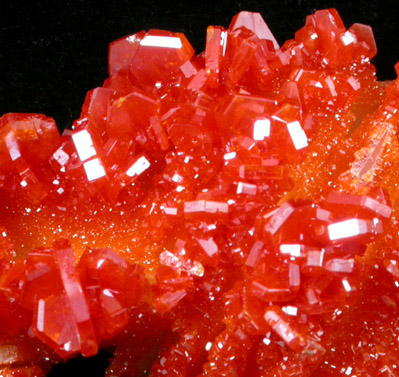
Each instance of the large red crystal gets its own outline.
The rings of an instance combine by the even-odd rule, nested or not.
[[[7,114],[0,118],[0,375],[43,376],[52,364],[78,355],[94,356],[100,347],[114,347],[114,355],[107,373],[113,376],[303,376],[397,376],[399,295],[398,211],[399,155],[397,128],[399,121],[399,82],[378,83],[371,60],[377,54],[372,28],[357,23],[347,29],[334,8],[308,15],[305,26],[280,47],[259,13],[242,12],[234,17],[229,27],[208,26],[205,51],[197,56],[183,34],[157,30],[143,31],[114,41],[109,48],[109,78],[86,95],[80,118],[60,136],[53,119],[37,114]]]

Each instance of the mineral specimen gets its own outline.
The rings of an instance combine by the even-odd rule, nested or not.
[[[54,119],[37,114],[7,114],[0,118],[0,375],[5,376],[44,376],[53,364],[80,354],[89,358],[101,348],[113,349],[113,357],[106,376],[338,376],[397,376],[399,280],[398,223],[399,145],[396,132],[399,121],[399,81],[379,83],[371,61],[377,52],[371,28],[357,23],[346,29],[334,8],[308,15],[305,26],[280,48],[260,14],[241,11],[228,28],[208,26],[205,51],[197,56],[183,34],[157,30],[143,31],[117,40],[109,46],[109,76],[103,86],[90,91],[72,128],[59,135]]]

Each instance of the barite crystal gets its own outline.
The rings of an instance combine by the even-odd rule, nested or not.
[[[371,59],[377,54],[371,27],[357,23],[347,29],[335,9],[325,9],[308,16],[304,26],[280,47],[260,13],[242,12],[234,17],[229,27],[208,26],[205,51],[197,56],[184,34],[158,30],[141,31],[114,41],[109,47],[109,76],[102,86],[88,92],[79,118],[60,136],[53,120],[41,114],[4,114],[0,119],[0,375],[43,376],[52,364],[79,355],[94,356],[100,347],[113,347],[114,355],[106,375],[119,376],[277,376],[396,375],[398,355],[399,277],[398,226],[399,143],[396,136],[399,119],[399,81],[378,83]]]

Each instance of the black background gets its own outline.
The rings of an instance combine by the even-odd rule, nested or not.
[[[204,0],[183,2],[167,0],[160,2],[140,0],[88,1],[17,1],[7,0],[0,3],[0,115],[7,112],[35,112],[54,117],[60,129],[67,127],[78,117],[86,92],[102,83],[107,76],[107,49],[110,42],[118,38],[144,29],[155,28],[184,32],[198,53],[204,49],[206,29],[209,24],[228,26],[232,17],[241,10],[260,12],[281,45],[287,39],[292,38],[296,30],[303,26],[306,16],[318,9],[333,7],[337,9],[347,27],[356,22],[367,24],[373,28],[379,52],[374,61],[380,81],[395,78],[394,65],[399,59],[399,13],[394,11],[398,0],[351,1],[281,0],[236,1],[214,0],[212,6]],[[102,356],[86,361],[73,361],[62,367],[55,368],[51,373],[51,377],[68,376],[103,376],[106,356]],[[81,365],[91,368],[91,372],[84,372]]]
[[[155,28],[184,32],[198,53],[204,49],[206,28],[209,24],[228,26],[233,15],[241,10],[260,11],[281,45],[287,39],[292,38],[296,30],[303,26],[305,17],[317,9],[336,7],[348,28],[355,21],[373,26],[379,52],[374,61],[377,67],[379,79],[385,80],[395,78],[393,66],[399,59],[399,13],[395,12],[394,6],[399,0],[350,1],[280,0],[237,1],[215,0],[212,7],[204,0],[183,2],[167,0],[160,2],[140,0],[88,1],[17,1],[7,0],[0,3],[0,115],[7,112],[39,112],[55,118],[59,128],[66,128],[78,117],[81,105],[88,90],[101,85],[107,75],[107,48],[109,43],[118,38],[144,29]]]

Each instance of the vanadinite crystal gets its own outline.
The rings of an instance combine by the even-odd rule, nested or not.
[[[0,118],[0,376],[44,376],[53,364],[81,354],[87,358],[105,347],[114,353],[106,376],[229,376],[234,377],[299,376],[399,376],[399,286],[398,215],[399,205],[399,145],[396,133],[399,122],[399,81],[379,83],[370,60],[377,54],[372,29],[357,23],[346,29],[335,9],[328,9],[311,14],[294,38],[280,47],[259,13],[240,12],[228,28],[208,26],[205,51],[197,56],[184,34],[158,30],[142,31],[112,42],[109,48],[109,75],[103,86],[90,91],[72,128],[60,135],[52,118],[37,114],[7,114]]]

